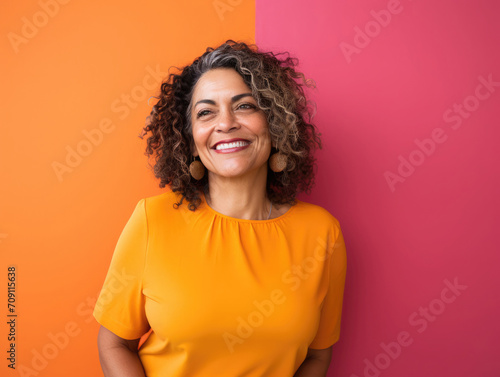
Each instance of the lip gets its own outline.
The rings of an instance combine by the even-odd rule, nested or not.
[[[216,142],[211,148],[212,149],[216,149],[216,147],[218,144],[225,143],[229,143],[239,141],[243,141],[251,143],[249,140],[240,138],[234,138],[232,139],[227,139]]]

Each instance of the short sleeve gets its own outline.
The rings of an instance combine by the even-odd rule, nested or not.
[[[100,324],[122,338],[127,339],[137,339],[146,333],[150,327],[145,314],[145,299],[142,291],[143,273],[145,266],[148,238],[148,226],[146,214],[146,199],[142,198],[138,203],[120,235],[115,248],[106,277],[94,308],[93,315]]]
[[[320,323],[315,337],[309,346],[312,349],[325,349],[337,342],[340,336],[340,330],[342,309],[346,272],[346,248],[342,232],[340,226],[337,221],[333,228],[334,238],[333,246],[329,247],[327,259],[328,263],[328,290],[323,302],[320,314]]]

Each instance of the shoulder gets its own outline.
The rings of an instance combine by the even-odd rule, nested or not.
[[[321,224],[325,224],[325,225],[340,229],[340,222],[330,211],[323,207],[319,205],[303,201],[297,199],[296,207],[295,211],[300,215],[298,217],[302,218],[306,221],[316,225]]]
[[[160,207],[164,207],[166,205],[170,205],[172,208],[175,202],[180,202],[182,196],[180,193],[176,193],[169,189],[161,194],[156,195],[148,196],[141,199],[145,202],[145,204],[148,209],[152,209]]]
[[[181,206],[177,209],[175,203],[179,203],[182,198],[182,194],[174,192],[169,189],[169,190],[157,195],[147,196],[140,199],[138,203],[145,212],[148,221],[157,221],[163,219],[173,219],[179,212],[183,212],[185,206]]]

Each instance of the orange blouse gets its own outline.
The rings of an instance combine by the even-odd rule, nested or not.
[[[194,212],[187,209],[185,199],[178,209],[172,207],[179,198],[178,193],[169,191],[160,195],[144,198],[139,201],[119,238],[101,291],[92,314],[100,324],[124,339],[137,339],[152,330],[137,352],[148,377],[233,377],[237,376],[256,377],[292,377],[305,358],[308,349],[327,349],[339,339],[346,266],[346,248],[338,220],[322,207],[298,200],[284,215],[268,220],[250,220],[233,218],[219,213],[210,207],[202,195],[202,204]]]

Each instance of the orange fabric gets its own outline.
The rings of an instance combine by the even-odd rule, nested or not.
[[[93,313],[99,323],[121,337],[128,339],[139,338],[151,329],[153,330],[138,351],[148,377],[223,376],[292,376],[305,358],[308,348],[319,349],[328,348],[339,339],[346,266],[345,244],[338,220],[322,207],[298,200],[285,214],[271,220],[246,220],[226,216],[209,207],[202,195],[202,203],[195,212],[187,210],[186,201],[176,210],[172,205],[179,200],[178,194],[169,191],[160,195],[144,198],[139,201],[118,240],[107,275]]]

